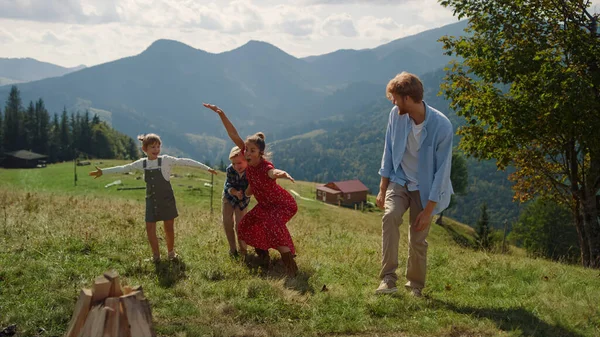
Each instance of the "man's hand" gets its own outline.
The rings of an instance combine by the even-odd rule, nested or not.
[[[386,192],[380,190],[376,198],[376,206],[382,210],[384,210],[385,202],[385,196]]]
[[[96,171],[93,171],[89,172],[89,176],[93,176],[94,178],[95,179],[99,177],[103,174],[101,169],[96,166],[94,167],[96,167]]]
[[[430,225],[432,220],[432,213],[426,210],[422,210],[418,215],[413,225],[416,231],[421,231],[425,229]]]

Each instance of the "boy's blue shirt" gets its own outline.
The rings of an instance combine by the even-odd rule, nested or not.
[[[246,177],[246,172],[244,171],[242,175],[239,175],[237,171],[234,169],[231,163],[226,169],[226,173],[227,177],[224,186],[224,190],[223,195],[230,203],[234,207],[238,206],[241,210],[245,209],[248,205],[250,201],[250,197],[244,194],[244,198],[240,200],[235,196],[228,193],[229,189],[232,188],[243,191],[245,192],[248,187],[248,181]]]
[[[424,125],[421,133],[417,177],[422,205],[425,206],[429,200],[437,202],[433,214],[437,214],[448,207],[453,190],[450,179],[452,156],[453,128],[447,117],[437,110],[424,103],[426,110]],[[403,185],[407,184],[407,178],[400,164],[407,146],[407,137],[412,129],[409,114],[399,115],[397,105],[390,112],[386,133],[384,149],[379,174],[383,177],[389,178],[391,182]]]

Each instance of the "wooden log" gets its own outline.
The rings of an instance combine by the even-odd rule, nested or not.
[[[119,337],[132,337],[125,309],[120,299],[119,300]]]
[[[152,327],[152,318],[148,316],[150,310],[145,307],[149,304],[145,304],[141,301],[145,299],[140,291],[136,291],[121,297],[121,301],[125,309],[130,330],[132,336],[150,336],[155,337],[154,329]]]
[[[93,287],[93,293],[92,302],[93,304],[104,301],[109,295],[111,287],[111,282],[105,276],[100,276],[95,279]]]
[[[125,285],[127,286],[123,286],[123,295],[127,295],[133,292],[138,291],[142,293],[143,295],[143,290],[142,286],[133,286]]]
[[[93,306],[90,310],[86,318],[84,326],[83,326],[78,335],[78,337],[88,337],[92,336],[92,332],[95,324],[96,317],[99,317],[100,312],[102,308],[102,307],[101,303],[97,305]]]
[[[82,289],[80,293],[79,297],[76,303],[74,311],[65,336],[68,337],[73,337],[78,336],[79,333],[84,324],[89,311],[92,299],[92,289]]]
[[[119,275],[115,270],[113,270],[104,273],[104,277],[110,281],[111,282],[111,286],[109,292],[108,297],[119,297],[123,295],[123,292],[120,284],[120,280]]]
[[[93,337],[104,337],[105,324],[107,311],[104,305],[101,305],[97,307],[93,323],[90,336]]]
[[[120,303],[120,299],[117,297],[110,297],[105,300],[106,320],[104,330],[103,337],[112,337],[121,336],[119,333],[121,312],[120,311],[121,306]],[[126,324],[128,322],[123,322]]]

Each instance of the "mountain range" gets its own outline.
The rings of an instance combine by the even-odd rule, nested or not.
[[[39,80],[44,78],[57,77],[86,68],[85,64],[76,67],[68,68],[45,62],[43,62],[30,58],[0,58],[0,85],[4,85],[15,84]]]
[[[385,86],[389,79],[401,71],[408,71],[421,76],[427,90],[425,97],[427,102],[448,114],[456,127],[463,122],[448,107],[447,102],[437,95],[449,57],[444,54],[438,39],[445,35],[461,36],[467,23],[463,21],[396,40],[372,49],[354,50],[340,50],[324,55],[297,58],[270,44],[258,41],[251,41],[233,50],[214,54],[171,40],[157,40],[140,54],[72,72],[18,85],[24,103],[42,98],[51,112],[61,112],[64,106],[70,111],[89,111],[98,115],[118,130],[132,136],[144,133],[155,132],[162,136],[166,152],[183,155],[214,164],[227,158],[231,144],[217,116],[211,111],[202,107],[202,101],[217,104],[226,112],[243,137],[258,131],[265,132],[277,165],[303,180],[322,181],[360,178],[372,191],[376,191],[378,178],[377,171],[381,156],[386,119],[392,105],[385,99]],[[10,86],[1,86],[0,97],[7,97]],[[505,186],[505,174],[500,184],[491,184]],[[0,66],[0,78],[6,75]]]

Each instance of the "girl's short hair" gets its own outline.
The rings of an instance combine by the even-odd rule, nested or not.
[[[255,144],[256,144],[259,149],[261,157],[268,158],[272,155],[269,153],[265,152],[266,146],[265,137],[264,133],[260,132],[258,132],[253,135],[247,137],[246,142],[251,142]]]
[[[147,134],[138,136],[137,139],[142,142],[142,148],[146,148],[151,145],[157,142],[160,146],[162,143],[160,138],[157,134],[151,133]]]
[[[241,150],[238,146],[234,146],[231,150],[229,156],[229,158],[230,160],[237,156],[242,154]]]
[[[392,93],[402,96],[407,96],[412,98],[415,103],[420,103],[423,99],[423,91],[424,93],[423,85],[419,78],[415,75],[407,72],[403,72],[396,75],[393,79],[388,82],[386,89],[386,97],[391,100],[393,100]]]

